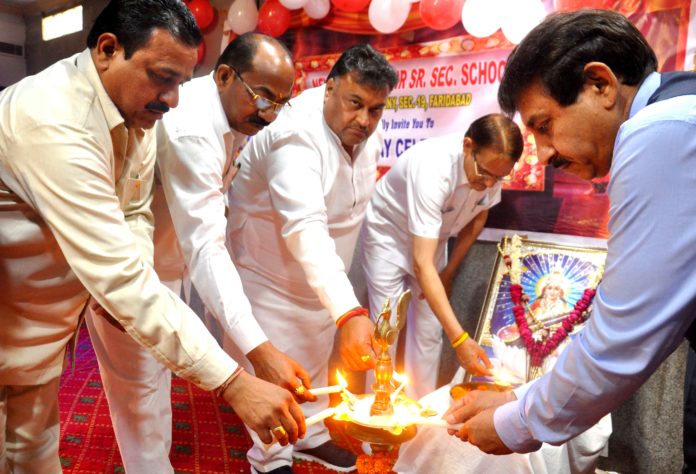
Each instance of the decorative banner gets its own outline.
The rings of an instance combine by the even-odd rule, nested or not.
[[[497,89],[505,67],[505,61],[513,46],[503,34],[520,28],[509,25],[509,18],[491,36],[479,38],[469,35],[462,24],[473,25],[467,17],[444,32],[427,28],[419,13],[419,3],[413,3],[403,26],[393,34],[379,34],[371,23],[367,5],[360,12],[348,12],[333,8],[336,1],[309,0],[302,9],[292,10],[289,31],[281,37],[295,55],[297,74],[295,92],[320,85],[342,51],[356,43],[369,43],[384,54],[399,73],[399,82],[389,99],[382,121],[385,136],[380,169],[385,173],[406,149],[423,139],[466,130],[474,119],[485,114],[498,111]],[[487,226],[504,229],[606,238],[608,217],[607,177],[589,183],[561,171],[539,166],[533,136],[522,127],[525,140],[525,152],[504,185],[503,201],[490,211]],[[656,52],[660,71],[696,69],[696,0],[542,0],[546,12],[574,10],[585,7],[612,9],[624,15],[638,27]],[[508,0],[482,1],[463,10],[503,3]],[[310,4],[328,7],[309,16],[305,12]],[[477,34],[499,27],[496,23],[473,28]],[[232,35],[230,31],[223,36],[223,46]],[[393,25],[379,23],[378,27],[389,30]],[[243,18],[252,16],[243,8]],[[508,15],[520,24],[523,19]],[[249,0],[233,0],[240,4]]]

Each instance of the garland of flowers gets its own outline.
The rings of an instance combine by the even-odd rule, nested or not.
[[[567,317],[562,320],[561,324],[550,336],[546,330],[541,331],[540,339],[535,339],[533,331],[529,327],[527,315],[531,313],[529,307],[529,295],[525,294],[521,285],[521,238],[515,234],[512,239],[512,244],[505,238],[504,245],[505,250],[499,248],[510,277],[510,293],[513,304],[513,314],[515,318],[519,333],[531,358],[530,365],[539,369],[548,355],[552,353],[574,328],[578,324],[585,322],[588,318],[591,311],[591,304],[596,292],[595,288],[598,283],[603,268],[600,268],[590,286],[584,290],[583,294]]]

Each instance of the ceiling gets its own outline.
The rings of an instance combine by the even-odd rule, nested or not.
[[[0,0],[0,11],[4,11],[14,13],[26,15],[34,15],[42,12],[56,10],[63,6],[73,5],[77,3],[82,3],[74,0]]]

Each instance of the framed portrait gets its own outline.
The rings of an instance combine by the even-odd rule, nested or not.
[[[472,377],[470,381],[499,383],[517,386],[540,376],[551,368],[560,353],[582,328],[591,314],[594,289],[601,278],[606,257],[606,249],[586,248],[529,241],[518,236],[504,237],[498,245],[499,251],[487,292],[477,330],[476,340],[486,352],[494,367],[493,377]],[[522,293],[515,295],[510,286],[521,287]]]

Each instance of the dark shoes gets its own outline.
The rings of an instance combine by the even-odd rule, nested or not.
[[[331,441],[328,441],[314,448],[294,451],[293,457],[298,459],[312,461],[316,462],[330,469],[340,472],[350,472],[354,470],[357,458],[355,454],[348,450],[342,448],[338,446]]]
[[[291,465],[285,465],[267,472],[266,474],[294,474],[294,470],[293,472]],[[258,472],[252,466],[251,471],[252,473],[257,474]]]

